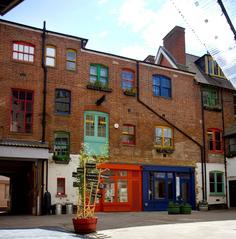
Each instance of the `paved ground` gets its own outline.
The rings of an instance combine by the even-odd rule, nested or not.
[[[18,239],[23,238],[52,239],[61,238],[65,239],[74,238],[104,238],[141,239],[146,238],[150,239],[154,238],[169,239],[182,239],[186,238],[191,239],[206,239],[210,238],[219,239],[225,238],[230,239],[236,239],[236,210],[230,210],[218,210],[203,212],[193,211],[191,215],[169,215],[165,212],[109,213],[98,213],[98,233],[89,235],[85,237],[77,236],[73,233],[72,219],[73,215],[67,215],[35,216],[0,216],[0,239]]]

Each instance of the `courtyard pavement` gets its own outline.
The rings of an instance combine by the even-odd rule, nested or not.
[[[207,239],[211,238],[218,239],[224,239],[222,238],[232,239],[236,239],[236,209],[229,209],[227,210],[214,210],[206,212],[193,211],[191,215],[168,215],[167,212],[140,212],[118,213],[97,213],[98,218],[97,233],[91,234],[84,236],[77,235],[73,233],[72,217],[75,215],[67,215],[29,216],[14,216],[0,215],[0,239],[28,239],[32,238],[43,239],[56,239],[95,238],[104,239],[108,238],[131,239],[147,239],[157,238],[166,239]]]

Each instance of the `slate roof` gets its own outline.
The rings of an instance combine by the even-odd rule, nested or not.
[[[208,85],[214,86],[218,87],[232,90],[236,90],[232,84],[229,80],[223,78],[213,77],[208,75],[200,69],[195,62],[201,57],[189,54],[186,54],[186,64],[190,72],[195,72],[196,74],[195,78],[198,83]]]
[[[39,141],[31,141],[21,140],[5,139],[1,139],[0,142],[0,146],[6,146],[21,147],[38,148],[43,148],[48,149],[49,147],[47,142],[43,143]]]

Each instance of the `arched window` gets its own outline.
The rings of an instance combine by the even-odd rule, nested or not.
[[[13,58],[14,60],[18,60],[28,62],[34,62],[35,46],[32,44],[24,42],[19,41],[15,41],[14,43],[13,41]]]
[[[76,51],[72,49],[68,49],[66,53],[66,69],[69,70],[75,71],[76,69]]]
[[[125,90],[130,90],[134,89],[134,71],[133,71],[129,69],[122,69],[121,75],[122,85],[122,89]]]
[[[56,48],[53,46],[50,45],[46,46],[46,60],[45,58],[46,62],[46,66],[55,67],[56,63]]]
[[[156,96],[161,96],[167,98],[171,98],[171,81],[168,77],[161,75],[154,75],[152,76],[153,86],[153,95]]]

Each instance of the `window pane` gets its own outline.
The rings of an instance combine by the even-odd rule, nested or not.
[[[91,83],[95,83],[97,79],[97,77],[95,76],[90,75],[90,81]]]
[[[223,193],[223,184],[221,183],[217,183],[217,193]]]
[[[171,96],[170,91],[170,89],[166,88],[162,88],[161,91],[161,96],[168,97],[170,97]]]
[[[115,184],[113,180],[111,179],[109,179],[105,181],[105,200],[103,201],[108,202],[114,202],[115,200]]]
[[[23,45],[18,45],[18,51],[23,52]]]
[[[118,171],[118,176],[126,177],[127,175],[127,171]]]
[[[106,137],[106,117],[98,116],[98,137]]]
[[[46,50],[46,56],[53,57],[55,57],[55,48],[51,47],[47,47]]]
[[[97,75],[97,67],[95,66],[90,66],[90,75]]]
[[[28,46],[24,46],[24,53],[29,53],[29,47]]]
[[[86,115],[86,128],[85,132],[86,136],[94,136],[94,130],[95,122],[94,124],[95,120],[95,117],[92,115]]]
[[[128,202],[128,185],[127,180],[119,179],[118,182],[117,187],[118,185],[118,202]]]
[[[69,154],[69,134],[67,133],[57,133],[55,134],[54,145],[54,154],[58,156],[65,156]]]
[[[221,173],[217,173],[217,183],[222,183],[223,181],[223,174]]]
[[[168,198],[169,200],[173,200],[173,182],[172,181],[168,181]]]
[[[161,180],[155,180],[154,183],[154,187],[155,193],[154,198],[157,199],[164,199],[165,197],[165,181]]]
[[[210,173],[209,177],[210,179],[210,183],[214,183],[215,181],[214,176],[215,174],[214,173]]]
[[[34,54],[34,47],[29,47],[29,52],[30,54]]]
[[[23,54],[21,53],[18,54],[18,59],[21,60],[23,60]]]
[[[55,65],[55,59],[50,57],[46,57],[46,64],[47,66],[51,66],[54,67]]]
[[[68,62],[66,63],[67,65],[67,69],[71,70],[75,70],[76,66],[75,62]]]
[[[156,136],[162,137],[162,128],[160,128],[156,127]]]
[[[76,59],[76,52],[71,50],[67,51],[67,60],[71,61],[75,61]]]
[[[164,133],[164,137],[171,138],[172,138],[172,130],[169,128],[164,128],[163,131]]]
[[[14,43],[13,45],[13,49],[14,51],[18,51],[18,44]]]
[[[101,67],[100,70],[100,76],[103,77],[107,77],[108,73],[107,75],[107,68]]]
[[[214,184],[215,185],[214,183],[210,183],[210,192],[213,193],[215,192]]]

